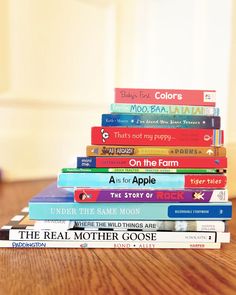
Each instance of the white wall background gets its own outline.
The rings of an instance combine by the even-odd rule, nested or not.
[[[113,87],[189,88],[194,89],[216,89],[225,128],[227,106],[231,36],[231,0],[115,0],[33,0],[1,0],[0,5],[0,141],[0,166],[4,170],[5,178],[9,180],[54,176],[61,167],[72,161],[76,155],[85,154],[85,145],[90,144],[90,126],[100,125],[100,113],[109,111],[109,104],[113,102]]]

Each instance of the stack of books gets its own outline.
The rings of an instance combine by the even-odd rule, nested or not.
[[[115,103],[111,105],[111,113],[102,115],[101,126],[91,128],[91,145],[87,146],[86,157],[77,157],[77,167],[65,168],[59,173],[57,182],[30,200],[29,207],[25,209],[0,231],[0,245],[7,247],[23,247],[124,248],[220,248],[222,243],[229,243],[231,234],[227,230],[226,221],[232,218],[232,204],[228,200],[228,193],[226,187],[226,174],[227,165],[226,150],[224,146],[224,133],[221,129],[221,120],[218,109],[215,105],[215,91],[155,89],[127,89],[115,88]]]

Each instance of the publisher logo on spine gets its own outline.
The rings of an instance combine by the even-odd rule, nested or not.
[[[107,140],[109,138],[109,134],[107,131],[106,133],[104,129],[101,129],[102,140],[104,144],[106,142],[106,138]]]
[[[204,102],[216,102],[216,96],[215,92],[204,92],[203,95]]]

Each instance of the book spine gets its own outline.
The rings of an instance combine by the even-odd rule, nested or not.
[[[173,189],[196,188],[198,189],[203,188],[210,188],[208,189],[217,188],[221,189],[226,187],[226,175],[207,174],[203,175],[193,174],[149,174],[141,173],[143,174],[121,173],[60,173],[58,176],[58,187],[83,187],[106,188],[112,189],[119,188],[131,188],[135,189],[139,188],[158,189]]]
[[[226,157],[226,147],[204,147],[174,146],[176,147],[165,146],[161,147],[157,146],[109,146],[91,145],[86,147],[86,156],[110,156],[114,157],[127,156],[171,156],[169,157],[176,156],[184,156],[205,157]]]
[[[180,168],[176,169],[172,168],[161,168],[163,169],[155,168],[152,169],[148,168],[62,168],[61,171],[63,173],[160,173],[167,173],[188,174],[219,174],[226,173],[227,169],[201,168]]]
[[[219,116],[197,116],[175,115],[150,115],[146,114],[144,115],[122,114],[102,114],[102,120],[101,125],[104,126],[138,127],[149,128],[147,127],[154,128],[185,128],[208,129],[220,129],[221,125],[221,121]]]
[[[136,231],[122,231],[104,230],[100,231],[96,230],[84,231],[85,230],[68,231],[30,230],[12,229],[9,233],[9,240],[38,241],[36,240],[45,241],[56,241],[71,242],[75,241],[83,243],[96,241],[107,242],[111,242],[111,241],[119,243],[124,242],[150,242],[154,243],[165,242],[188,242],[193,241],[196,243],[226,242],[228,242],[229,237],[229,233],[215,232],[164,232],[150,231],[146,232]]]
[[[199,146],[203,147],[219,146],[223,145],[224,141],[223,134],[223,130],[201,129],[183,129],[159,128],[161,129],[153,128],[141,128],[111,127],[92,127],[91,138],[91,145],[101,145],[105,144],[110,145],[135,145],[151,146],[155,145],[164,146],[186,146],[184,145],[193,146]]]
[[[210,107],[198,106],[187,106],[177,105],[179,106],[173,105],[160,105],[154,104],[150,105],[144,104],[128,104],[118,103],[116,104],[111,104],[110,109],[111,113],[121,113],[146,114],[169,115],[180,115],[203,116],[219,116],[220,114],[219,108]]]
[[[114,168],[223,168],[227,168],[227,157],[165,157],[77,157],[77,168],[107,168],[111,167]]]
[[[122,202],[126,203],[130,202],[139,203],[146,202],[150,203],[171,202],[185,202],[189,203],[210,202],[228,202],[228,190],[146,190],[142,189],[138,190],[119,189],[119,190],[94,189],[84,188],[86,189],[79,188],[75,189],[74,196],[74,200],[77,202],[102,202],[100,203],[109,202]]]
[[[164,89],[142,89],[120,88],[115,88],[115,103],[153,104],[166,105],[164,104],[171,105],[175,105],[206,106],[210,106],[215,107],[216,97],[216,92],[212,90],[186,90]]]
[[[232,216],[232,206],[231,202],[223,203],[208,203],[207,205],[204,203],[193,204],[189,203],[111,203],[86,203],[66,202],[62,203],[29,202],[29,218],[35,220],[112,220],[156,220],[229,220]]]
[[[92,221],[75,221],[75,229],[77,228],[98,229],[102,230],[104,229],[125,230],[156,231],[199,231],[197,232],[203,231],[224,232],[226,229],[226,224],[224,221],[200,220],[188,221],[184,220],[174,221],[139,221],[131,220],[123,221],[121,220],[117,221],[111,220],[109,221],[96,220]]]
[[[16,240],[12,241],[0,241],[0,248],[19,248],[17,249],[26,248],[137,248],[160,249],[221,249],[221,243],[180,243],[146,243],[126,242],[122,243],[112,242],[104,242],[96,241],[83,243],[79,242],[60,242],[46,241],[48,242],[42,241],[20,241]]]

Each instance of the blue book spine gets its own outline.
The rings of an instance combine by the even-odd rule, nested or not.
[[[55,203],[31,202],[29,204],[29,215],[31,219],[38,220],[111,220],[181,220],[229,220],[232,216],[232,206],[231,202],[219,204],[218,203],[200,204],[194,205],[190,203],[160,203],[156,204],[150,203],[115,203],[111,204],[105,203],[77,203],[73,202]]]
[[[157,105],[149,104],[151,105],[143,104],[132,104],[114,103],[113,105],[112,103],[110,109],[112,113],[123,113],[144,114],[173,115],[189,115],[196,116],[194,115],[201,116],[219,116],[220,114],[219,108],[211,107],[200,106],[172,105]]]
[[[82,187],[105,188],[134,188],[132,189],[138,188],[169,189],[173,188],[178,189],[178,188],[182,189],[185,188],[185,174],[148,174],[144,173],[140,174],[129,173],[123,174],[125,173],[60,173],[58,176],[58,187]]]
[[[212,129],[220,129],[221,125],[221,121],[219,116],[200,116],[178,115],[161,115],[145,114],[141,115],[129,114],[102,114],[102,126],[119,126],[138,127],[142,127],[165,128],[189,128]]]

